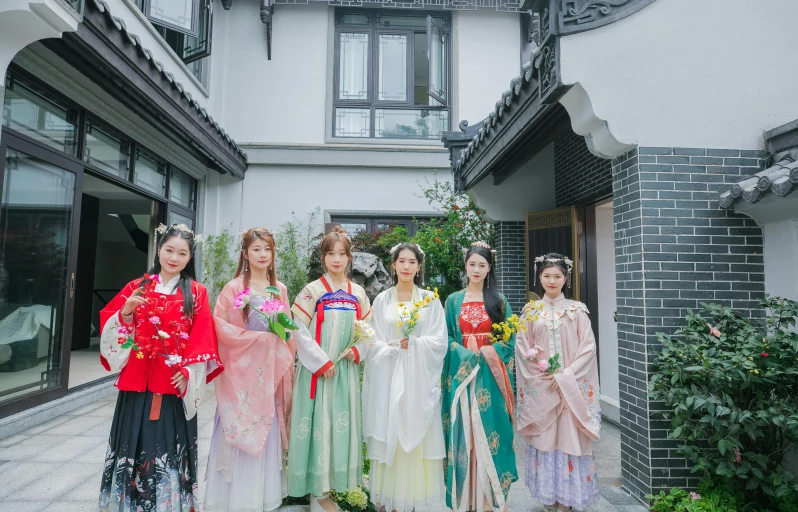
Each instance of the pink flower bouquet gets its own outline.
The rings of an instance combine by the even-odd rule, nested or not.
[[[250,309],[261,315],[266,319],[270,331],[285,341],[287,341],[290,335],[289,330],[295,330],[299,328],[288,315],[285,306],[279,298],[273,298],[280,296],[280,291],[277,287],[270,286],[265,290],[272,298],[265,300],[261,306],[257,308],[251,307]],[[251,288],[247,288],[235,296],[234,309],[242,309],[251,305]]]
[[[549,358],[548,360],[539,358],[541,351],[539,345],[535,345],[530,348],[526,356],[525,361],[535,363],[540,371],[553,374],[561,367],[559,360],[559,353]]]

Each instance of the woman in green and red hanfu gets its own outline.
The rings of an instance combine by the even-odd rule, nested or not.
[[[485,242],[474,242],[466,252],[465,263],[468,284],[466,288],[449,296],[445,305],[449,346],[443,369],[442,396],[442,413],[447,455],[445,466],[445,476],[447,489],[447,505],[458,512],[471,511],[482,512],[486,510],[501,511],[506,509],[508,492],[511,484],[518,479],[513,444],[513,399],[514,333],[505,341],[494,343],[492,339],[493,325],[507,321],[513,314],[506,298],[498,292],[494,270],[494,253]]]

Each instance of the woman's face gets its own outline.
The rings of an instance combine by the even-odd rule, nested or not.
[[[174,236],[164,241],[158,252],[159,260],[162,270],[172,275],[176,275],[183,271],[191,258],[190,247],[187,241],[179,236]]]
[[[546,294],[551,297],[556,297],[560,295],[566,280],[565,276],[560,268],[556,266],[543,269],[540,274],[540,282]]]
[[[337,241],[329,252],[324,255],[324,261],[325,267],[330,274],[344,274],[349,263],[349,256],[348,258],[343,242]]]
[[[413,251],[407,248],[400,251],[397,259],[393,262],[392,266],[400,282],[410,282],[412,283],[420,268],[418,259]]]
[[[249,246],[245,252],[245,256],[251,268],[261,270],[266,270],[270,269],[274,261],[274,251],[270,244],[265,240],[258,238],[256,238]]]
[[[469,281],[474,284],[481,284],[487,276],[491,268],[489,262],[482,256],[478,254],[472,254],[466,262],[466,271]]]

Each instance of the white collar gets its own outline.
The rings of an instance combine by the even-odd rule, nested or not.
[[[167,295],[171,295],[176,293],[179,282],[180,276],[179,274],[166,283],[158,282],[155,287],[155,293],[161,293]]]

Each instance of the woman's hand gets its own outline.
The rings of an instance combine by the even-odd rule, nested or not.
[[[136,288],[133,292],[127,299],[121,311],[122,316],[128,317],[132,315],[136,308],[147,303],[146,299],[141,296],[142,292],[141,288]]]
[[[182,374],[184,373],[177,371],[171,380],[171,383],[182,392],[185,388],[187,384],[187,378]]]
[[[356,358],[354,350],[350,348],[345,351],[339,356],[338,361],[342,359],[347,359],[352,362],[355,362]]]
[[[326,379],[334,377],[336,374],[336,370],[335,366],[331,366],[330,368],[323,373],[323,377]]]
[[[408,349],[409,338],[405,337],[400,340],[400,348],[406,350]]]

